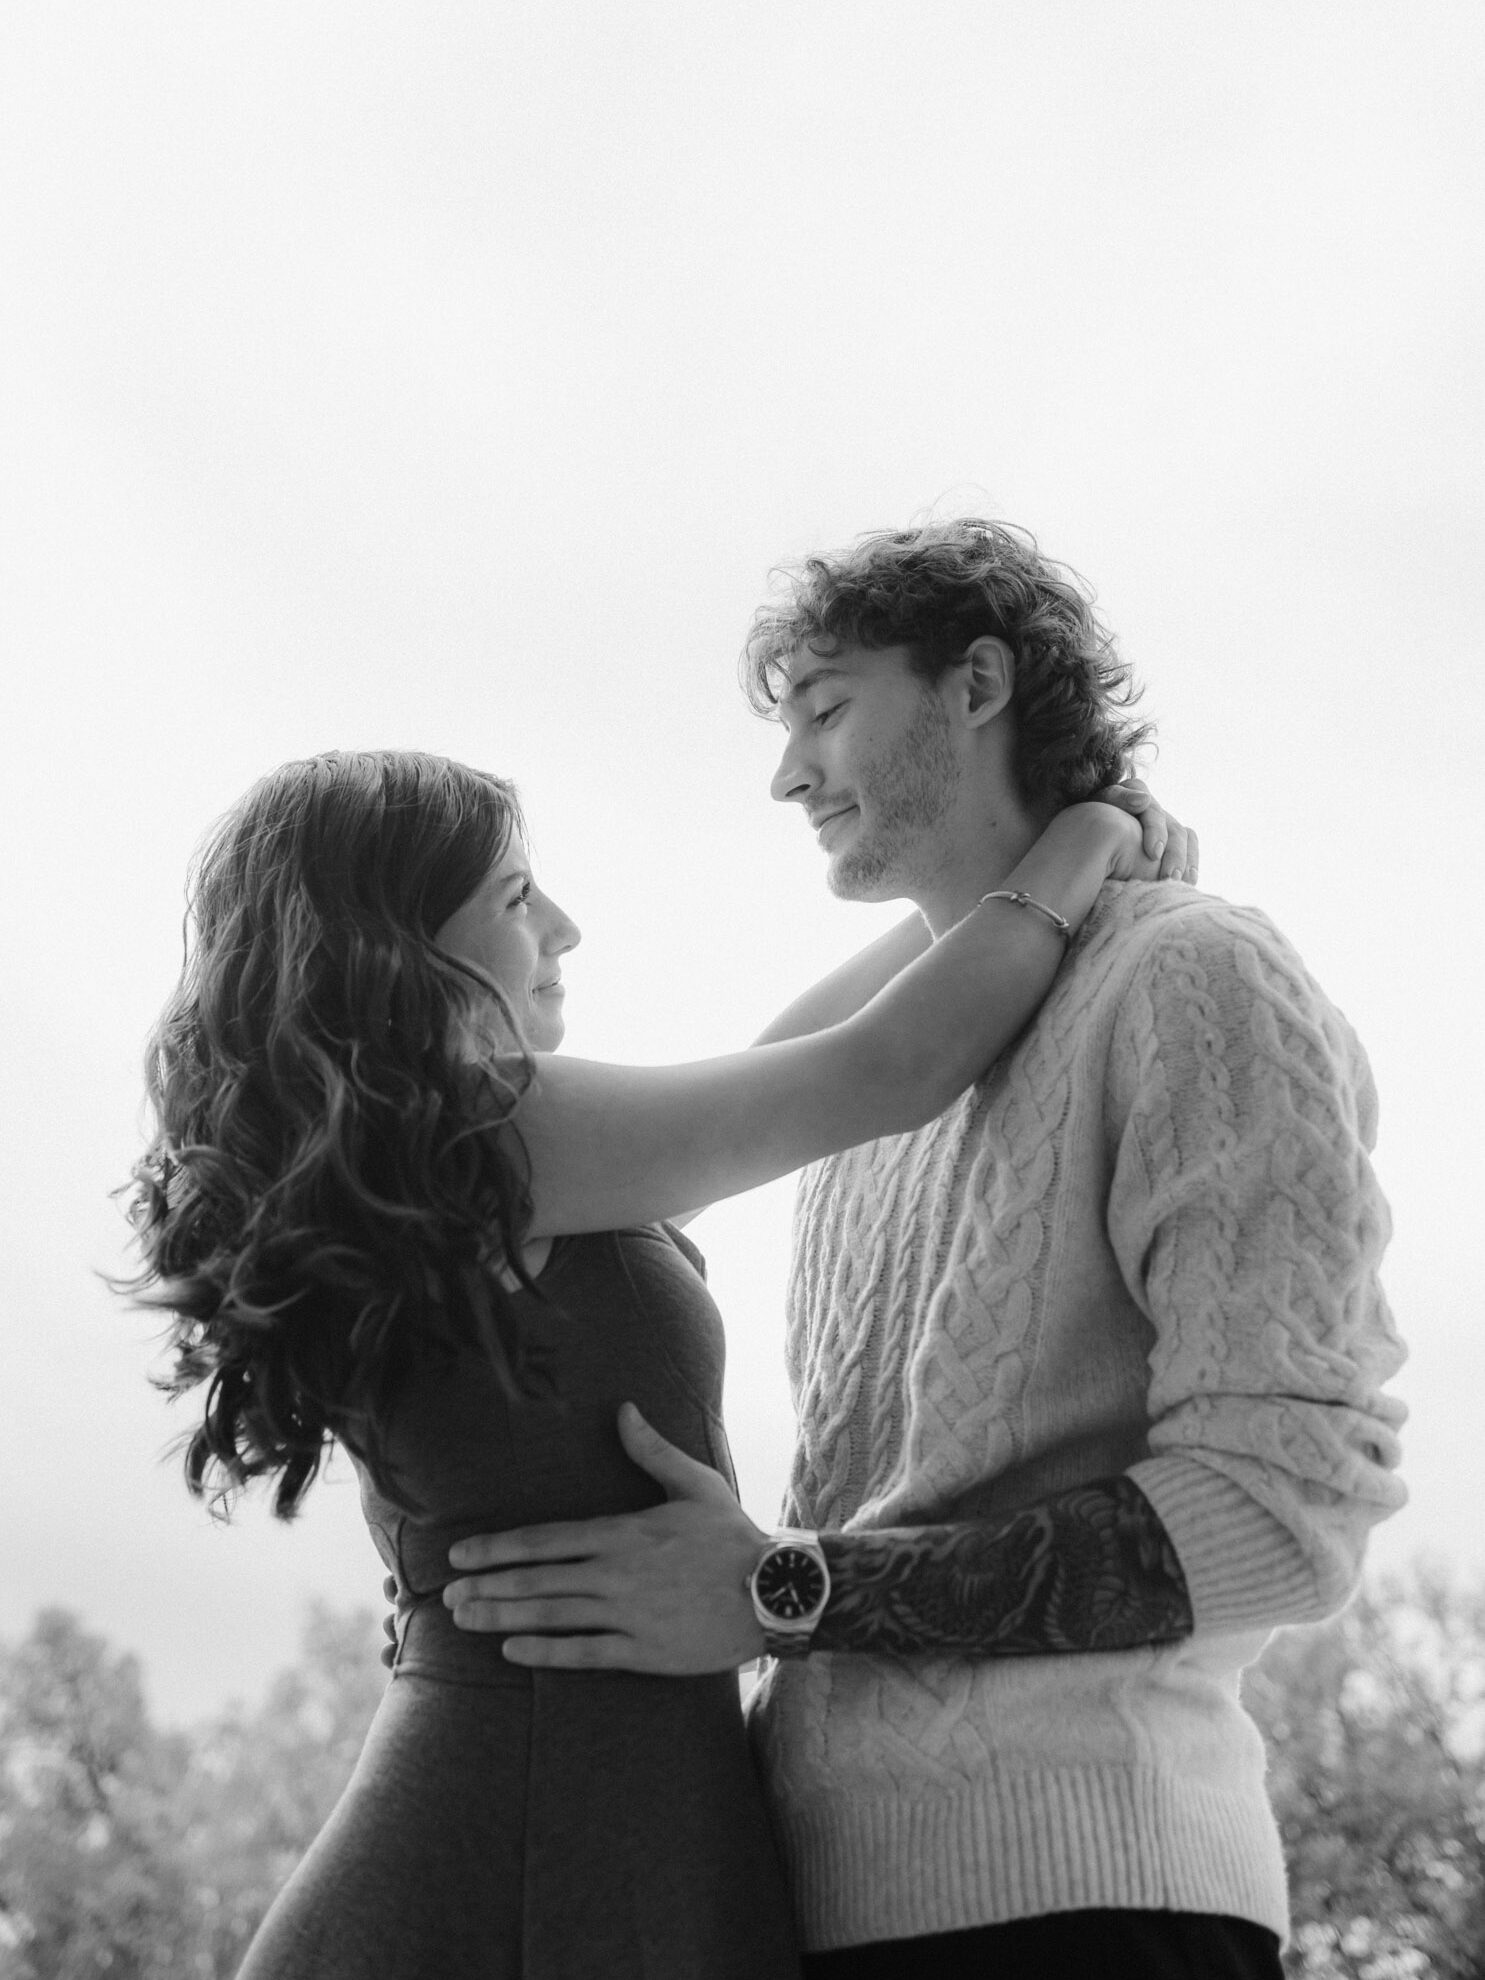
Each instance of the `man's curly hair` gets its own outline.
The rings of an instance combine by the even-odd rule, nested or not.
[[[847,550],[779,571],[781,595],[756,613],[739,669],[745,692],[757,712],[771,715],[787,686],[787,666],[802,649],[826,658],[852,645],[874,650],[905,646],[914,672],[932,684],[982,635],[1004,639],[1014,657],[1015,766],[1022,797],[1031,807],[1061,806],[1085,799],[1127,774],[1133,753],[1154,731],[1124,714],[1139,693],[1111,635],[1094,614],[1091,587],[1072,570],[1042,555],[1031,533],[998,521],[962,518],[860,536]]]

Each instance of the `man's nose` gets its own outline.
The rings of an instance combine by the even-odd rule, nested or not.
[[[808,761],[807,754],[801,739],[791,736],[786,743],[777,769],[770,783],[771,795],[776,802],[804,802],[818,783],[818,770]]]

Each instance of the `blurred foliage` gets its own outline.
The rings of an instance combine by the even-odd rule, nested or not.
[[[384,1685],[377,1616],[313,1609],[305,1627],[298,1664],[276,1677],[256,1709],[235,1708],[188,1733],[161,1733],[148,1721],[138,1667],[62,1610],[44,1611],[23,1643],[0,1651],[0,1980],[230,1980],[262,1913],[329,1813],[350,1771]],[[1317,1629],[1282,1632],[1245,1679],[1245,1695],[1270,1747],[1270,1780],[1290,1867],[1295,1931],[1285,1962],[1294,1980],[1485,1980],[1485,1588],[1422,1568],[1404,1578],[1372,1583],[1342,1616]]]
[[[9,1980],[76,1980],[105,1972],[122,1980],[161,1980],[191,1971],[190,1896],[178,1846],[177,1797],[190,1763],[187,1741],[159,1735],[147,1721],[136,1660],[114,1654],[63,1610],[43,1611],[27,1640],[6,1657],[0,1701],[0,1972]]]
[[[45,1610],[19,1647],[0,1651],[0,1980],[230,1980],[265,1909],[328,1815],[349,1775],[384,1686],[379,1617],[367,1609],[340,1615],[318,1606],[307,1617],[298,1665],[278,1675],[255,1710],[235,1708],[189,1733],[160,1733],[147,1720],[136,1660],[116,1654],[64,1610]]]
[[[1485,1583],[1467,1583],[1422,1566],[1406,1576],[1372,1582],[1342,1615],[1320,1628],[1281,1632],[1245,1678],[1245,1701],[1264,1732],[1270,1755],[1269,1784],[1283,1834],[1290,1875],[1293,1929],[1285,1966],[1310,1980],[1485,1980]]]

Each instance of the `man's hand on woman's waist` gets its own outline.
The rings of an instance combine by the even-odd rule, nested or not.
[[[510,1661],[529,1666],[578,1669],[615,1668],[671,1675],[694,1675],[736,1668],[760,1656],[765,1645],[745,1583],[766,1542],[717,1471],[689,1457],[654,1431],[633,1405],[625,1404],[618,1424],[629,1457],[667,1489],[667,1503],[642,1512],[539,1526],[465,1539],[450,1549],[450,1561],[462,1577],[445,1586],[443,1600],[463,1629],[506,1634],[503,1653]]]
[[[1193,1629],[1190,1600],[1176,1553],[1154,1509],[1132,1480],[1119,1476],[1075,1487],[1004,1517],[871,1533],[821,1535],[833,1585],[810,1648],[975,1657],[1113,1650],[1183,1638]],[[504,1655],[518,1664],[569,1669],[617,1668],[689,1676],[733,1668],[760,1655],[764,1641],[746,1584],[767,1542],[716,1473],[673,1447],[626,1405],[619,1429],[629,1455],[667,1490],[667,1504],[646,1512],[471,1538],[458,1543],[449,1557],[462,1576],[444,1590],[444,1600],[461,1628],[505,1634]]]

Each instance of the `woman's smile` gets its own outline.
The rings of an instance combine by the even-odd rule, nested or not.
[[[558,960],[580,940],[580,932],[569,916],[538,886],[532,874],[529,851],[520,836],[513,836],[505,852],[469,900],[437,930],[435,940],[447,953],[491,976],[512,1002],[532,1050],[553,1051],[561,1044],[565,1028],[561,1009],[565,993]]]

